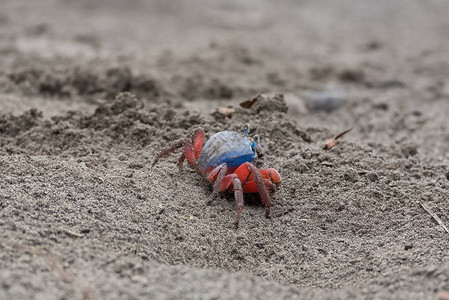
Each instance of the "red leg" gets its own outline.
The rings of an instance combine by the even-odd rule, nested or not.
[[[234,197],[237,205],[238,211],[236,223],[236,226],[238,226],[240,218],[243,208],[244,201],[243,196],[243,192],[241,183],[237,175],[233,174],[233,183]]]
[[[172,143],[172,145],[161,151],[155,158],[151,166],[153,166],[163,157],[174,151],[179,148],[184,147],[184,152],[179,159],[178,165],[181,171],[183,162],[187,158],[189,162],[192,166],[195,166],[203,145],[203,138],[204,132],[202,128],[197,128],[192,131],[187,138],[178,140]]]
[[[220,166],[215,167],[213,170],[206,174],[206,179],[210,182],[212,182],[216,180],[218,173],[221,169],[222,165],[218,165]]]
[[[238,225],[241,215],[243,208],[244,202],[242,185],[240,180],[236,174],[229,174],[224,177],[221,181],[220,187],[219,190],[221,192],[227,190],[231,185],[232,183],[232,189],[234,192],[234,197],[237,205],[238,211],[236,223],[236,225]]]
[[[198,131],[200,132],[196,133],[196,136],[192,137],[193,142],[194,140],[193,149],[194,147],[195,158],[198,159],[202,149],[204,140],[203,135],[204,137],[204,132],[202,131]]]
[[[209,173],[208,173],[206,178],[211,182],[215,181],[214,185],[212,198],[214,198],[219,191],[223,191],[221,189],[222,182],[227,172],[227,165],[224,163],[215,168]]]
[[[161,151],[155,158],[151,166],[152,167],[163,157],[167,155],[172,152],[181,147],[185,144],[185,139],[181,140],[178,140],[176,141],[170,146]]]
[[[184,154],[188,161],[191,165],[195,166],[196,162],[192,143],[189,139],[185,144],[184,150]]]
[[[193,130],[186,142],[185,149],[185,155],[192,166],[196,166],[196,163],[202,149],[203,144],[203,140],[204,130],[201,128],[195,128],[197,129]]]
[[[234,196],[238,209],[238,213],[237,218],[236,225],[238,225],[243,207],[244,200],[243,195],[243,191],[241,182],[239,178],[236,174],[232,174],[226,175],[228,169],[226,164],[222,164],[210,172],[207,177],[211,181],[215,180],[214,185],[214,190],[211,199],[212,199],[219,193],[217,192],[222,192],[228,190],[232,183],[232,189],[234,192]]]
[[[221,167],[220,171],[218,173],[217,178],[214,184],[214,194],[217,194],[221,189],[220,190],[222,183],[223,179],[224,179],[228,169],[226,164],[222,164]]]
[[[266,217],[268,218],[269,217],[271,202],[270,196],[265,185],[261,175],[256,167],[251,163],[247,162],[246,165],[248,169],[252,174],[254,179],[254,181],[257,187],[257,190],[260,195],[262,200],[265,205],[266,213]]]
[[[185,153],[182,153],[180,157],[179,156],[178,165],[180,172],[183,170],[183,163],[186,157],[185,158]]]
[[[211,199],[207,201],[208,205],[214,200],[220,190],[220,188],[222,184],[222,182],[225,177],[227,170],[227,166],[225,163],[220,165],[213,169],[210,173],[206,174],[206,178],[211,182],[215,181],[213,189],[213,192],[210,198]]]

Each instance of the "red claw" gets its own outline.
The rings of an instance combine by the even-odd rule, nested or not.
[[[258,191],[256,183],[255,183],[253,174],[251,174],[246,165],[247,164],[243,164],[233,172],[237,174],[242,183],[244,193],[257,193]],[[272,189],[273,185],[276,189],[279,187],[281,180],[279,173],[274,169],[270,168],[268,169],[260,169],[258,170],[267,188]]]

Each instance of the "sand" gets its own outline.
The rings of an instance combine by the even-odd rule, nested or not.
[[[6,1],[0,3],[0,299],[423,299],[434,299],[440,290],[449,290],[448,235],[422,204],[449,226],[449,151],[447,117],[449,110],[448,3],[436,1],[245,1],[126,1]],[[223,130],[241,131],[244,123],[252,125],[250,135],[259,134],[266,155],[256,162],[259,167],[277,169],[283,179],[280,189],[275,193],[269,220],[259,197],[248,195],[238,229],[234,225],[237,212],[232,194],[223,194],[210,203],[212,186],[188,165],[180,174],[177,166],[178,152],[150,166],[156,154],[173,141],[185,137],[191,127],[202,126],[208,136]],[[326,140],[353,127],[331,150],[322,149]],[[247,99],[258,99],[250,109],[238,105]],[[232,116],[218,112],[223,107],[233,107]]]

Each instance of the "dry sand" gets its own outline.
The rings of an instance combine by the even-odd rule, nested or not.
[[[449,130],[446,122],[449,111],[449,5],[444,1],[232,1],[225,4],[219,1],[32,1],[2,0],[0,10],[0,299],[434,299],[439,290],[449,290],[448,234],[420,204],[424,204],[449,226]],[[208,205],[212,187],[190,167],[179,174],[176,154],[159,162],[154,168],[149,167],[156,153],[172,141],[184,137],[192,126],[204,126],[208,136],[221,130],[240,130],[246,121],[252,125],[252,134],[259,134],[266,154],[257,165],[278,169],[283,182],[273,201],[271,219],[265,219],[263,206],[257,197],[248,197],[238,230],[232,226],[237,213],[231,195],[223,195]],[[355,127],[330,150],[322,150],[323,141],[350,127]],[[239,102],[263,94],[251,109],[239,108]],[[237,107],[233,117],[222,116],[216,109],[229,106]],[[334,96],[335,111],[316,102]]]

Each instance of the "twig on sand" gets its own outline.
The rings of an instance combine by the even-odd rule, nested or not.
[[[240,106],[247,109],[250,109],[253,105],[258,99],[259,95],[255,97],[256,98],[250,99],[240,103]]]
[[[422,203],[420,203],[424,210],[428,212],[437,222],[448,234],[449,232],[449,230],[438,216],[430,210],[430,209],[426,204]]]
[[[68,235],[72,237],[83,237],[84,235],[85,234],[78,233],[66,228],[62,227],[59,228],[66,233]]]
[[[325,150],[328,150],[334,147],[336,144],[337,139],[341,138],[343,136],[349,132],[354,128],[352,127],[350,128],[327,140],[326,140],[325,144],[322,148]]]

